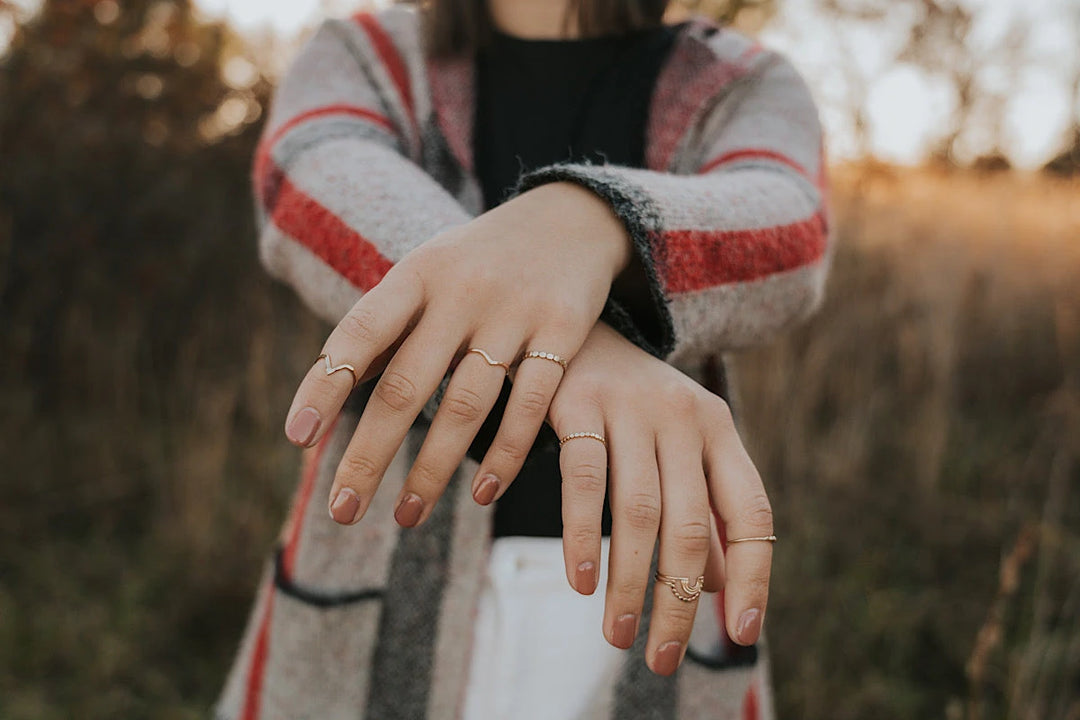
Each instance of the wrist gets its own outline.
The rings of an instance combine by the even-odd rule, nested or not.
[[[548,203],[549,207],[556,208],[559,222],[568,225],[576,236],[603,255],[605,267],[610,269],[612,282],[629,267],[634,257],[632,242],[623,224],[605,200],[584,186],[569,181],[559,181],[540,185],[523,194]]]

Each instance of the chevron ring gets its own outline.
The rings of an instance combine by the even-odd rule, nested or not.
[[[325,374],[329,376],[340,371],[347,371],[352,375],[353,381],[352,387],[355,388],[359,383],[360,378],[354,367],[348,363],[344,363],[339,365],[334,366],[329,355],[324,353],[319,355],[317,359],[324,361],[325,367]]]
[[[473,347],[475,348],[469,348],[467,352],[477,354],[483,357],[487,364],[490,366],[503,368],[505,373],[509,374],[510,370],[510,366],[506,363],[494,360],[487,352],[482,349]]]
[[[670,576],[657,572],[655,576],[656,580],[669,586],[677,599],[686,602],[691,602],[695,600],[700,596],[703,586],[704,580],[704,576],[699,576],[695,581],[691,582],[690,578],[684,577]]]

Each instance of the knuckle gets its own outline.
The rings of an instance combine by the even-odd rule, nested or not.
[[[379,399],[392,409],[399,412],[407,410],[414,404],[417,392],[414,383],[399,372],[390,371],[384,374],[376,385],[375,392]]]
[[[672,410],[681,415],[690,415],[696,412],[699,401],[698,395],[693,389],[682,383],[673,383],[666,388],[664,395],[668,405]]]
[[[590,494],[602,493],[606,487],[606,466],[590,463],[579,463],[572,468],[567,479],[577,491]]]
[[[672,539],[675,545],[676,552],[684,556],[697,557],[706,555],[709,551],[711,539],[711,528],[708,522],[696,521],[686,521],[676,526],[672,531]]]
[[[520,438],[511,436],[498,439],[495,446],[491,449],[495,452],[497,458],[509,465],[517,465],[524,461],[532,445]]]
[[[365,309],[355,308],[340,321],[339,327],[343,334],[355,343],[364,345],[375,344],[378,340],[378,319],[374,313]]]
[[[734,425],[733,418],[730,407],[724,399],[716,395],[710,395],[705,402],[705,409],[712,420],[725,427],[730,427]]]
[[[735,520],[749,532],[766,535],[772,534],[774,518],[772,508],[767,496],[762,493],[755,495],[739,510]]]
[[[695,619],[697,602],[684,602],[680,600],[676,600],[663,611],[663,618],[667,621],[679,628],[684,628],[692,625]],[[659,589],[661,592],[670,594],[670,590],[665,586]]]
[[[363,455],[346,453],[342,458],[337,473],[337,478],[342,480],[351,479],[358,479],[368,481],[376,479],[381,475],[378,465],[371,459]]]
[[[660,524],[661,510],[659,499],[651,494],[639,493],[631,498],[622,514],[631,529],[641,532],[655,533]]]
[[[482,400],[478,394],[466,388],[458,388],[444,397],[442,404],[450,418],[462,424],[472,425],[480,421],[484,416],[484,412]]]
[[[549,406],[550,400],[547,394],[537,390],[529,390],[522,393],[519,402],[519,409],[526,415],[531,417],[544,416],[547,412]]]
[[[564,537],[566,541],[575,546],[585,546],[597,543],[600,535],[599,529],[586,525],[578,525],[569,525],[564,528]]]

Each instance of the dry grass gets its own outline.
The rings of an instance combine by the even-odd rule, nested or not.
[[[1017,176],[983,178],[843,169],[836,175],[836,223],[841,242],[826,306],[816,319],[773,345],[736,358],[743,423],[776,505],[780,533],[769,622],[782,718],[1080,719],[1080,243],[1080,187]],[[44,283],[3,312],[0,438],[0,718],[200,718],[219,688],[243,622],[262,556],[271,542],[293,483],[297,456],[281,439],[280,422],[295,383],[325,330],[257,270],[250,238],[215,272],[183,266],[184,286],[163,297],[88,261],[63,288]],[[247,200],[235,197],[236,213],[247,213]]]

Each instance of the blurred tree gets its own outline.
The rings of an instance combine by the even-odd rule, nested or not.
[[[162,309],[178,307],[192,289],[191,276],[228,265],[227,257],[250,263],[253,253],[250,213],[235,213],[238,200],[248,204],[247,169],[269,85],[243,57],[240,44],[223,25],[197,22],[189,0],[46,0],[34,18],[17,29],[0,72],[0,219],[7,218],[11,237],[0,301],[0,319],[22,307],[34,307],[36,315],[25,351],[8,357],[36,374],[53,372],[57,312],[77,283],[100,285],[104,308],[127,308],[136,303],[160,303]],[[165,312],[157,320],[184,323],[184,314]]]

